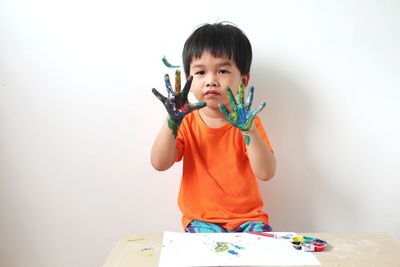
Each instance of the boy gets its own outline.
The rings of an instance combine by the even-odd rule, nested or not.
[[[247,87],[250,77],[250,69],[252,57],[252,50],[250,42],[244,33],[234,25],[224,23],[204,24],[195,30],[185,43],[183,51],[183,62],[187,83],[180,94],[179,88],[173,93],[167,74],[166,85],[173,97],[163,97],[155,88],[152,92],[164,103],[169,115],[154,142],[151,153],[151,164],[156,170],[163,171],[168,169],[177,161],[183,160],[183,173],[178,201],[179,207],[183,214],[182,223],[186,232],[218,232],[271,231],[268,221],[268,215],[262,210],[263,204],[256,177],[264,181],[271,179],[275,173],[275,157],[270,143],[260,120],[256,115],[263,107],[263,105],[251,113],[248,109],[252,101],[252,90],[244,109],[243,94],[243,87]],[[187,96],[189,88],[199,102],[194,105],[188,103]],[[232,98],[239,91],[239,104]],[[176,83],[179,83],[178,72]]]

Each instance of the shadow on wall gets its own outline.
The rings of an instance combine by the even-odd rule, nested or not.
[[[349,198],[343,195],[339,187],[331,187],[328,174],[319,168],[314,160],[313,149],[313,144],[310,140],[310,134],[313,115],[318,110],[313,110],[311,89],[297,81],[295,75],[299,75],[299,71],[282,68],[282,64],[276,66],[265,63],[255,63],[252,68],[252,78],[249,85],[255,85],[255,99],[253,109],[264,99],[267,103],[267,107],[259,114],[262,120],[276,152],[277,170],[275,177],[266,183],[259,182],[265,205],[265,210],[270,214],[270,223],[274,231],[288,231],[303,232],[322,231],[327,230],[321,227],[321,222],[330,218],[319,219],[319,216],[325,216],[328,212],[321,213],[321,209],[329,209],[329,205],[333,205],[332,218],[336,217],[335,212],[343,218],[348,215],[354,218],[355,214],[348,214],[352,211]],[[257,62],[268,62],[268,59],[263,58]],[[329,200],[337,202],[329,204]]]

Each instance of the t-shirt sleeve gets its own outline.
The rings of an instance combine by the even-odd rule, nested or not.
[[[275,154],[275,152],[267,134],[261,121],[259,117],[257,115],[254,120],[254,126],[256,126],[261,136],[264,141],[268,146],[273,153]]]

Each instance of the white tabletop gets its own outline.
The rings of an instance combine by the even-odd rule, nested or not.
[[[342,266],[350,267],[354,266],[371,267],[383,266],[388,267],[400,267],[400,241],[392,238],[384,233],[302,233],[298,235],[311,236],[327,241],[329,245],[323,252],[313,252],[323,266],[335,267]],[[157,267],[159,259],[163,234],[158,234],[135,234],[123,237],[116,243],[103,267]]]

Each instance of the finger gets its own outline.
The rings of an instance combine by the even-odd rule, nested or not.
[[[226,90],[229,100],[232,110],[233,108],[234,110],[235,106],[237,106],[237,103],[230,88],[229,87],[228,85],[226,88]]]
[[[246,103],[245,107],[246,111],[248,111],[252,108],[251,107],[253,101],[254,91],[254,86],[251,86],[248,91],[247,100],[246,98]]]
[[[175,73],[175,95],[179,95],[179,94],[181,91],[181,73],[179,69],[177,69]]]
[[[188,94],[190,90],[191,85],[193,80],[193,76],[189,76],[189,78],[188,78],[182,91],[183,92],[181,92],[184,99],[187,99]]]
[[[196,102],[198,103],[190,104],[189,105],[189,112],[194,111],[194,110],[202,108],[206,106],[206,103],[204,102]]]
[[[244,105],[244,95],[243,86],[243,82],[241,81],[239,85],[239,89],[237,94],[238,100],[240,105]]]
[[[266,102],[263,101],[256,109],[251,112],[249,117],[246,122],[244,126],[244,130],[246,131],[250,130],[251,127],[254,119],[257,114],[266,106]]]
[[[266,105],[266,103],[264,100],[253,112],[252,110],[252,114],[254,114],[254,116],[258,114],[258,113],[262,111]]]
[[[179,116],[183,117],[190,113],[191,112],[197,109],[198,109],[202,108],[206,106],[206,103],[204,102],[198,102],[194,104],[187,104],[185,109],[183,109],[180,111],[179,112]]]
[[[224,115],[227,120],[233,125],[235,125],[235,122],[232,120],[231,115],[229,111],[224,104],[221,103],[218,105],[220,110]]]
[[[152,91],[155,96],[163,103],[165,103],[167,98],[161,94],[154,88],[153,87]]]
[[[164,77],[165,83],[165,85],[168,91],[168,97],[171,93],[174,97],[175,95],[172,89],[169,77],[168,73],[167,75],[166,73]]]

